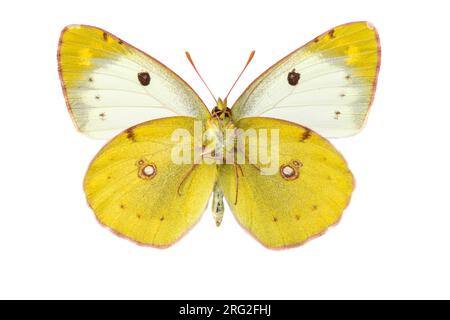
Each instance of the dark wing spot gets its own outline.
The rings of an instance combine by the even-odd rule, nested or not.
[[[125,209],[125,205],[123,204],[121,204],[120,207],[121,209]]]
[[[278,218],[277,217],[273,217],[273,222],[277,222],[278,220]]]
[[[164,221],[165,217],[164,219],[164,216],[161,216],[160,219],[160,221]]]
[[[341,115],[341,112],[339,111],[335,111],[335,114],[334,119],[338,120],[340,115]]]
[[[344,93],[343,93],[339,95],[341,96],[339,97],[343,98],[347,95]]]
[[[148,86],[150,83],[151,78],[148,72],[139,72],[137,76],[140,83],[144,86]]]
[[[110,180],[111,178],[111,176],[108,176],[107,179]]]
[[[123,42],[120,38],[118,41],[118,44],[122,45],[123,43]]]
[[[314,43],[318,43],[319,41],[319,37],[316,37],[313,41]]]
[[[317,205],[313,205],[312,208],[313,211],[317,210],[318,206]]]
[[[335,39],[335,30],[333,29],[328,32],[329,37],[333,39],[334,37]]]
[[[351,78],[351,75],[346,75],[345,79],[348,80],[352,79]]]
[[[299,81],[301,76],[300,73],[296,72],[294,68],[291,72],[289,72],[287,79],[289,84],[292,86],[293,86],[297,85]]]
[[[91,82],[93,82],[93,78],[91,77],[89,77],[88,81]]]
[[[126,130],[127,138],[130,140],[134,142],[136,141],[135,136],[135,132],[134,134],[133,128],[129,128]]]
[[[298,220],[300,220],[300,216],[299,215],[295,215],[295,219]]]
[[[108,40],[108,34],[105,32],[103,32],[103,40],[106,41]]]
[[[306,129],[303,133],[300,139],[300,142],[304,142],[312,136],[311,131],[310,129]]]
[[[135,216],[139,219],[141,219],[141,215],[139,214],[138,214]]]
[[[98,96],[97,94],[95,97],[96,100],[99,100],[100,98],[99,94]]]
[[[99,114],[99,116],[101,120],[105,120],[106,115],[107,114],[103,112]]]

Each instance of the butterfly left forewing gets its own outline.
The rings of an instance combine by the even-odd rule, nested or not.
[[[72,25],[65,28],[61,34],[58,52],[58,62],[61,81],[65,95],[67,105],[75,124],[80,131],[94,138],[110,138],[121,131],[131,126],[144,121],[169,116],[190,116],[200,120],[205,120],[209,117],[209,113],[205,105],[193,90],[175,73],[152,57],[144,53],[103,29],[82,25]]]
[[[219,180],[228,203],[239,223],[258,239],[261,243],[270,248],[282,248],[298,245],[313,237],[321,234],[330,226],[338,222],[349,201],[354,186],[352,175],[344,159],[330,143],[314,132],[304,127],[284,121],[265,118],[245,118],[236,123],[239,128],[246,130],[250,129],[257,130],[262,129],[279,130],[279,161],[274,175],[261,175],[261,168],[268,168],[263,164],[241,164],[239,168],[230,164],[221,166]],[[274,149],[270,144],[269,151]],[[246,147],[248,152],[248,140]]]

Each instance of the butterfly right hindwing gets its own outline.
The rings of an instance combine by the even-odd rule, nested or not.
[[[241,225],[265,246],[271,248],[283,248],[298,245],[313,237],[321,234],[330,226],[338,222],[344,209],[348,206],[354,186],[353,177],[344,159],[339,153],[328,141],[309,129],[286,121],[267,118],[244,118],[237,123],[238,128],[246,130],[279,130],[279,162],[274,174],[270,175],[261,174],[261,168],[268,167],[263,164],[242,164],[238,169],[231,165],[221,166],[219,180],[230,208]],[[269,151],[275,146],[269,144]],[[249,150],[248,141],[245,150]]]

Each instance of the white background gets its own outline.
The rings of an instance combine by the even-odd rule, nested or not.
[[[1,152],[0,181],[0,298],[327,298],[450,298],[450,257],[449,162],[450,81],[448,8],[445,1],[229,1],[77,1],[11,1],[3,3],[1,8],[0,93]],[[163,250],[141,247],[115,236],[97,223],[86,203],[82,187],[82,179],[89,163],[104,142],[87,139],[75,131],[66,109],[58,78],[56,55],[59,33],[66,24],[81,23],[99,26],[117,35],[161,60],[191,84],[210,106],[213,102],[185,58],[183,51],[188,48],[214,93],[223,97],[253,48],[258,52],[230,99],[231,103],[253,79],[278,59],[333,26],[356,20],[369,20],[379,29],[383,50],[381,71],[376,99],[366,129],[355,137],[332,141],[347,159],[357,181],[357,188],[340,224],[322,237],[293,250],[272,251],[263,247],[239,227],[227,208],[222,228],[216,229],[208,209],[201,221],[186,237],[169,249]]]

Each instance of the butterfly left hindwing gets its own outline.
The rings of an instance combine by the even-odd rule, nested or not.
[[[172,244],[190,229],[196,222],[204,211],[216,178],[216,166],[201,164],[194,168],[189,164],[175,164],[171,158],[173,149],[176,144],[171,138],[174,130],[181,128],[193,134],[194,128],[194,119],[187,117],[171,117],[147,122],[128,129],[117,136],[102,149],[91,163],[84,181],[84,188],[88,202],[100,222],[119,234],[139,243],[159,247],[166,247]],[[192,151],[193,145],[189,144],[186,149]]]

